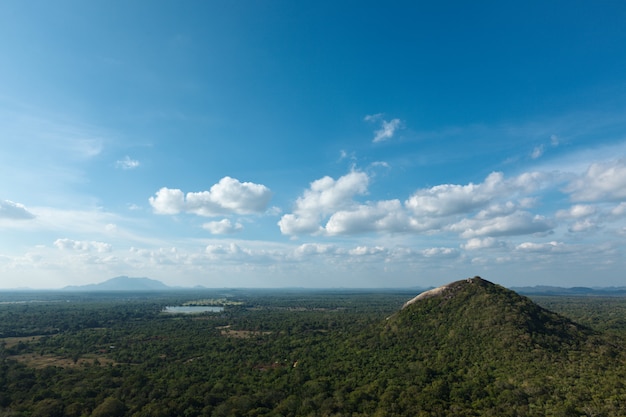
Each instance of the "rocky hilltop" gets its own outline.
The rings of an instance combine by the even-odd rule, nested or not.
[[[402,308],[379,326],[379,334],[368,341],[373,362],[387,362],[381,377],[403,381],[400,392],[415,392],[423,415],[458,416],[464,415],[523,416],[556,415],[568,416],[589,415],[623,415],[613,398],[624,398],[623,374],[625,354],[621,346],[602,335],[571,320],[541,307],[528,298],[478,276],[453,282],[422,293],[407,301]],[[601,393],[593,387],[605,387]]]
[[[403,309],[417,301],[433,297],[442,296],[446,294],[455,293],[453,292],[461,288],[462,288],[462,281],[458,281],[453,283],[444,285],[430,290],[425,291],[419,294],[415,297],[407,302],[403,305]],[[466,282],[471,284],[473,283],[477,283],[479,284],[488,282],[477,276],[467,279]]]
[[[480,277],[474,277],[453,282],[425,292],[406,302],[400,311],[389,320],[389,328],[414,334],[420,338],[428,337],[443,343],[454,343],[458,345],[459,350],[466,350],[475,345],[482,350],[499,348],[531,350],[541,347],[555,351],[561,351],[569,347],[575,347],[585,343],[595,332],[562,316],[541,307],[528,298]]]

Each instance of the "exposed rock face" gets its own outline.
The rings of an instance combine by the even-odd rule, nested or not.
[[[532,300],[504,287],[476,276],[468,279],[456,281],[422,293],[405,303],[401,310],[387,320],[388,330],[409,336],[417,340],[429,340],[442,346],[453,345],[460,351],[473,352],[472,355],[483,352],[486,346],[491,350],[502,350],[508,352],[515,348],[525,352],[531,351],[539,346],[551,352],[563,351],[565,345],[578,348],[586,344],[589,337],[595,334],[592,330],[579,325],[566,318],[536,305]]]
[[[412,299],[408,301],[403,305],[402,309],[420,300],[444,295],[451,292],[456,288],[458,288],[458,284],[464,281],[457,281],[421,293]],[[484,280],[478,276],[472,278],[468,278],[465,282],[469,283],[480,282],[489,282]]]

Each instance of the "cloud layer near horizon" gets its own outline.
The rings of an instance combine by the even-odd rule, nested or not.
[[[608,240],[598,245],[592,238],[600,229],[607,236],[626,236],[625,182],[626,158],[595,162],[580,172],[530,171],[509,177],[494,171],[478,183],[442,184],[416,189],[408,195],[386,200],[371,199],[370,188],[378,179],[374,174],[354,168],[338,178],[325,176],[311,182],[294,201],[290,211],[284,210],[274,227],[283,235],[298,240],[312,240],[296,244],[243,240],[230,242],[199,240],[196,248],[155,241],[146,246],[138,236],[132,233],[124,219],[105,213],[74,212],[66,215],[61,211],[38,208],[28,209],[22,204],[6,200],[0,201],[0,222],[16,230],[26,227],[68,233],[74,225],[99,236],[98,240],[63,237],[55,238],[49,248],[43,246],[21,257],[0,259],[0,269],[4,270],[45,264],[47,268],[76,268],[75,273],[94,267],[112,274],[138,270],[153,270],[157,266],[164,271],[179,267],[195,269],[237,270],[236,274],[271,276],[271,271],[288,276],[290,268],[309,264],[338,271],[346,268],[366,274],[368,266],[402,274],[402,264],[426,269],[433,259],[444,260],[451,268],[455,265],[492,265],[528,262],[533,255],[537,264],[547,266],[550,258],[576,253],[576,262],[589,263],[600,254],[605,258],[617,253],[618,248]],[[236,218],[261,214],[271,218],[282,210],[267,211],[273,194],[266,185],[224,177],[205,191],[184,193],[181,189],[162,188],[148,200],[155,214],[174,216],[185,213],[206,217],[223,217],[196,226],[212,235],[229,235],[244,231],[243,223]],[[412,236],[419,237],[422,243],[409,243]],[[551,205],[555,198],[570,204]],[[358,242],[344,239],[350,237],[359,237]],[[55,257],[51,248],[61,251]],[[128,242],[138,243],[128,248]],[[575,235],[577,243],[570,241]]]

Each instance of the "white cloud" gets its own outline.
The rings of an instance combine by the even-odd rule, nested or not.
[[[138,160],[134,160],[129,157],[130,156],[125,156],[123,159],[116,161],[116,167],[125,170],[135,169],[135,168],[139,167],[140,163]]]
[[[481,210],[476,214],[475,219],[487,219],[509,215],[517,211],[520,207],[525,206],[524,202],[520,203],[515,203],[511,201],[508,201],[504,203],[499,203],[493,204],[486,208]]]
[[[499,241],[492,237],[488,237],[486,238],[473,238],[469,239],[466,243],[461,245],[462,248],[466,250],[476,250],[492,248],[497,247],[503,247],[507,245],[503,242]]]
[[[249,182],[241,182],[236,179],[227,176],[211,187],[209,191],[195,192],[190,192],[185,196],[181,190],[177,189],[161,188],[154,197],[150,197],[149,201],[157,214],[177,214],[181,212],[187,212],[202,216],[211,217],[230,213],[243,214],[261,213],[265,210],[271,198],[271,191],[266,186]]]
[[[556,134],[555,136],[554,134],[550,136],[550,142],[552,147],[557,147],[560,143],[560,139]]]
[[[594,206],[590,205],[577,204],[572,206],[566,210],[561,210],[557,211],[556,216],[558,218],[573,218],[575,219],[592,215],[596,213],[596,209]]]
[[[575,220],[568,228],[569,232],[574,233],[587,232],[599,229],[598,220],[605,216],[602,212],[597,218],[592,220],[588,217],[598,214],[597,206],[581,204],[576,204],[567,209],[557,211],[556,216],[557,219],[566,219]]]
[[[596,163],[590,165],[586,172],[573,181],[567,186],[566,191],[571,193],[571,198],[575,201],[613,201],[626,199],[626,158],[621,159],[608,162]]]
[[[384,247],[380,246],[371,247],[365,246],[359,246],[349,250],[347,254],[354,256],[365,256],[380,255],[384,255],[388,252]]]
[[[367,205],[359,205],[349,210],[338,211],[333,214],[328,221],[325,227],[326,232],[331,235],[362,233],[371,231],[396,232],[403,232],[408,231],[409,225],[409,219],[399,200],[389,200],[387,201],[381,201]]]
[[[536,159],[540,158],[544,154],[546,146],[547,145],[541,144],[534,148],[530,155],[532,159]],[[553,134],[550,137],[549,147],[555,148],[559,146],[560,141],[559,137]]]
[[[308,216],[305,214],[300,215],[292,214],[284,214],[281,218],[278,224],[282,234],[288,235],[309,234],[314,234],[322,231],[318,218],[313,216]]]
[[[414,214],[418,215],[435,216],[446,216],[470,211],[476,208],[483,206],[491,200],[493,196],[493,186],[495,182],[501,181],[502,174],[493,173],[484,184],[476,185],[471,183],[466,186],[446,184],[435,186],[431,188],[419,190],[412,195],[405,203],[408,208],[412,210]]]
[[[596,223],[589,219],[585,219],[583,220],[577,221],[569,227],[569,231],[574,233],[583,232],[594,230],[598,229],[598,225]]]
[[[621,202],[620,204],[615,207],[611,210],[611,214],[618,217],[624,215],[626,212],[626,202]]]
[[[0,200],[0,219],[19,220],[26,220],[36,218],[32,213],[28,211],[24,205],[7,200]]]
[[[344,150],[340,150],[340,154],[339,159],[338,161],[342,161],[347,159],[349,160],[356,161],[357,158],[356,157],[354,152],[352,152],[348,153],[348,152]]]
[[[459,251],[454,248],[438,247],[433,248],[429,248],[422,251],[422,253],[425,257],[432,258],[453,258],[459,256]]]
[[[480,219],[464,219],[457,223],[450,226],[450,230],[459,232],[461,237],[468,239],[484,236],[508,236],[541,233],[547,232],[554,227],[552,223],[543,216],[535,215],[525,211],[518,211],[509,215],[492,218],[484,220]]]
[[[544,146],[542,145],[538,145],[540,146],[536,146],[531,153],[531,158],[534,159],[540,158],[543,155],[544,151]]]
[[[519,244],[516,248],[517,251],[538,253],[542,253],[561,252],[565,251],[565,244],[562,242],[550,241],[552,242],[542,243],[526,242]]]
[[[69,250],[85,252],[94,251],[101,253],[111,252],[112,248],[112,245],[103,242],[93,241],[81,241],[64,238],[65,239],[58,239],[53,243],[58,249],[65,250]]]
[[[392,138],[397,130],[402,126],[401,120],[396,118],[389,121],[383,121],[380,129],[375,132],[375,136],[372,142],[381,142]]]
[[[429,233],[451,231],[461,234],[465,238],[496,235],[512,235],[545,232],[552,228],[552,224],[543,217],[535,216],[524,210],[535,206],[537,199],[527,195],[542,187],[549,177],[539,173],[525,173],[507,180],[502,173],[492,173],[481,183],[464,185],[446,184],[418,190],[403,204],[397,199],[358,203],[353,197],[366,193],[369,179],[365,173],[352,172],[336,181],[328,176],[312,183],[310,188],[298,199],[293,213],[284,215],[278,223],[283,234],[294,235],[303,234],[348,235],[371,232],[382,233]]]
[[[376,130],[374,134],[373,142],[375,143],[385,141],[391,139],[394,135],[397,130],[403,127],[402,120],[395,118],[389,121],[383,119],[383,113],[364,116],[364,120],[370,122],[380,122],[380,129]]]
[[[383,116],[383,113],[376,113],[378,114],[366,115],[364,118],[365,121],[371,122],[375,122],[381,120]]]
[[[203,224],[203,228],[208,231],[212,234],[229,234],[237,232],[243,230],[243,225],[237,222],[233,224],[229,219],[223,219],[219,221],[214,221]]]
[[[149,201],[157,214],[178,214],[185,209],[184,193],[179,189],[170,189],[165,187],[156,192],[156,197],[150,197]]]
[[[371,167],[381,167],[389,169],[390,167],[390,166],[387,162],[383,161],[376,161],[370,164]]]
[[[247,251],[242,250],[240,246],[234,243],[231,243],[227,245],[218,244],[206,245],[205,252],[208,257],[212,259],[224,258],[228,257],[229,258],[235,257],[240,258],[246,255]]]
[[[364,172],[353,171],[337,180],[327,176],[312,182],[309,188],[296,201],[293,214],[285,214],[278,223],[282,234],[293,235],[307,233],[317,233],[321,231],[320,221],[326,216],[338,210],[355,206],[353,196],[366,194],[369,178]]]
[[[336,247],[334,245],[326,244],[311,243],[308,243],[297,246],[294,250],[294,254],[297,258],[334,253],[336,251]]]
[[[488,175],[484,182],[478,184],[470,183],[466,185],[447,184],[439,185],[426,189],[417,190],[406,202],[406,206],[417,216],[446,216],[470,212],[476,209],[486,206],[495,199],[508,198],[513,196],[517,193],[529,193],[539,188],[546,179],[546,175],[537,172],[525,173],[506,181],[503,174],[499,172],[495,172]],[[524,199],[525,204],[532,200]]]

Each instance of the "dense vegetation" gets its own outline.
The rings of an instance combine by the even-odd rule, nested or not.
[[[548,297],[537,299],[540,304],[574,319],[581,324],[541,308],[529,299],[482,280],[462,281],[442,296],[421,300],[400,311],[402,304],[416,294],[403,291],[372,292],[354,291],[246,291],[145,294],[67,294],[1,294],[0,321],[0,416],[465,416],[622,415],[626,397],[626,356],[623,345],[626,299],[616,298],[601,303],[598,299]],[[196,301],[215,300],[227,305],[222,313],[175,315],[162,313],[163,307]]]

